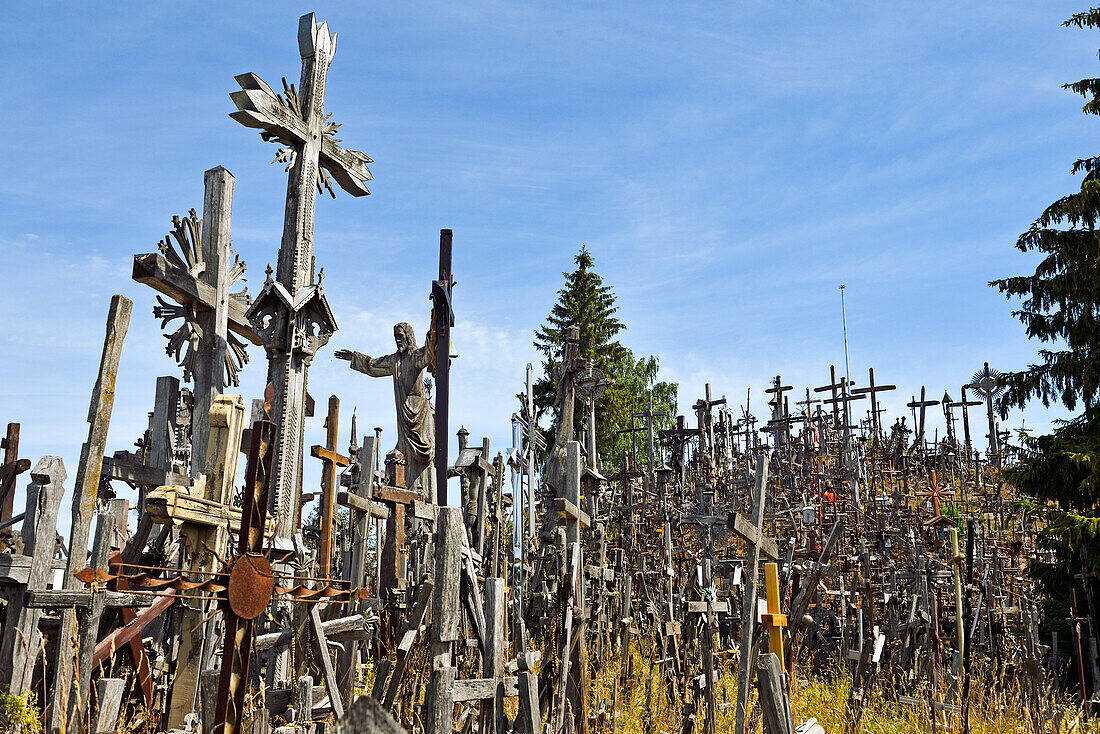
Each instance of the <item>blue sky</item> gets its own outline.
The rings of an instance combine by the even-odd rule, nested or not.
[[[274,87],[298,79],[297,17],[312,10],[340,35],[325,101],[345,144],[374,158],[371,197],[318,200],[315,256],[341,330],[313,364],[309,389],[321,406],[332,392],[342,397],[344,425],[355,407],[361,428],[384,427],[387,449],[395,438],[391,386],[351,372],[330,354],[341,347],[377,354],[392,350],[391,324],[405,319],[425,333],[440,227],[454,229],[457,319],[452,418],[502,450],[511,443],[509,419],[529,361],[537,361],[531,342],[582,242],[618,298],[626,346],[661,359],[663,377],[680,382],[682,407],[699,397],[706,381],[738,403],[751,385],[756,405],[769,377],[780,374],[798,390],[827,383],[829,364],[844,364],[838,284],[846,284],[851,374],[861,384],[868,366],[899,388],[886,402],[894,416],[923,383],[932,396],[956,392],[985,361],[1002,370],[1026,366],[1037,353],[988,281],[1035,267],[1012,244],[1044,207],[1079,183],[1068,173],[1074,159],[1095,154],[1096,123],[1060,84],[1097,74],[1098,34],[1059,26],[1084,3],[1034,2],[442,3],[168,3],[50,4],[22,10],[0,51],[7,100],[0,113],[8,141],[0,193],[0,314],[0,420],[23,423],[23,456],[62,455],[73,482],[111,294],[124,293],[136,303],[120,371],[109,450],[128,448],[144,428],[158,374],[178,374],[153,316],[154,292],[129,278],[133,254],[153,251],[175,215],[201,206],[203,171],[221,164],[237,176],[232,232],[254,294],[278,248],[286,183],[272,146],[229,118],[235,75],[252,70]],[[248,399],[262,394],[265,358],[254,347],[240,387]],[[1008,421],[1041,428],[1063,413],[1039,407]],[[320,415],[308,424],[307,445],[323,441]],[[307,458],[306,488],[315,487],[320,468]]]

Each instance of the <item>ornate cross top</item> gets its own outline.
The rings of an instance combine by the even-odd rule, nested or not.
[[[329,175],[350,195],[359,196],[370,194],[363,183],[373,178],[366,164],[374,161],[361,152],[342,148],[334,135],[339,127],[323,112],[326,76],[336,50],[336,34],[330,34],[326,23],[317,24],[312,13],[300,18],[298,37],[302,66],[299,90],[283,81],[285,97],[277,94],[255,74],[249,73],[235,77],[242,89],[230,95],[239,111],[230,115],[244,126],[261,129],[261,138],[288,146],[277,154],[276,161],[286,163],[289,175],[285,227],[281,246],[277,279],[292,291],[312,279],[313,215],[316,194],[325,189],[335,196]]]

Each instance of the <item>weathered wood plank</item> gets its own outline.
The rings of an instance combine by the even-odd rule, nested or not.
[[[118,678],[102,678],[97,682],[98,704],[98,710],[95,724],[92,730],[96,734],[110,734],[117,731],[119,716],[126,680]]]

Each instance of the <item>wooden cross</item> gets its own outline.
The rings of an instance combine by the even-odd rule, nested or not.
[[[906,405],[913,410],[913,415],[916,426],[916,441],[919,447],[923,450],[925,427],[926,408],[940,404],[940,400],[926,400],[926,388],[922,385],[919,402],[914,396]],[[917,411],[919,407],[919,419]]]
[[[546,444],[538,429],[536,412],[534,402],[534,381],[532,364],[528,363],[526,367],[526,387],[522,415],[513,413],[513,424],[521,427],[523,437],[522,454],[516,454],[513,459],[519,464],[526,479],[525,484],[521,478],[520,495],[516,504],[519,511],[519,523],[524,538],[533,539],[535,535],[535,472],[537,465],[537,457],[546,450]],[[523,550],[526,546],[521,542],[518,547]]]
[[[159,243],[160,252],[135,255],[132,277],[173,300],[175,304],[159,299],[153,315],[162,319],[162,327],[180,318],[181,322],[176,332],[166,335],[168,355],[174,355],[184,369],[185,380],[194,379],[192,422],[192,475],[197,476],[205,459],[209,412],[214,399],[223,392],[226,385],[239,385],[238,372],[247,360],[244,340],[260,346],[262,341],[244,315],[248,302],[245,292],[231,293],[231,289],[243,276],[245,267],[231,250],[230,226],[235,178],[224,167],[216,167],[205,172],[203,215],[201,220],[193,209],[188,218],[173,217],[173,232]]]
[[[868,387],[854,389],[850,392],[854,395],[868,394],[870,397],[872,419],[874,435],[877,439],[881,433],[881,428],[879,420],[878,394],[882,392],[891,391],[896,389],[896,385],[876,385],[873,367],[869,369],[869,382]]]
[[[967,401],[967,387],[963,386],[961,389],[960,399],[958,403],[952,403],[953,407],[961,407],[962,411],[964,438],[964,445],[968,463],[974,453],[972,448],[968,412],[969,407],[981,406],[982,401]],[[975,456],[975,479],[978,480],[977,459]]]
[[[775,432],[776,442],[781,445],[785,442],[785,432],[781,427],[788,418],[785,408],[784,392],[791,390],[792,386],[782,384],[781,376],[777,376],[772,380],[773,387],[765,389],[765,393],[775,396],[767,402],[772,408],[772,416],[767,429]]]
[[[710,383],[705,383],[705,397],[696,401],[693,407],[697,417],[697,424],[700,430],[707,438],[707,444],[704,448],[711,463],[714,463],[713,448],[715,443],[714,436],[712,410],[714,406],[727,404],[725,398],[713,400]]]
[[[30,459],[19,459],[19,447],[20,423],[8,423],[5,439],[0,440],[0,446],[4,451],[3,462],[0,466],[0,524],[6,523],[12,519],[16,479],[18,475],[31,469]],[[4,532],[3,540],[6,545],[11,536],[10,532]]]
[[[716,730],[717,704],[715,693],[714,648],[713,638],[714,632],[714,614],[721,612],[729,612],[729,602],[715,602],[713,594],[713,581],[712,566],[714,558],[714,551],[712,530],[715,525],[727,523],[727,518],[713,513],[713,505],[714,493],[713,488],[707,487],[700,492],[700,514],[682,517],[682,522],[699,525],[702,530],[704,544],[702,570],[702,590],[705,597],[702,602],[695,602],[696,608],[689,604],[688,612],[698,611],[705,614],[702,640],[703,654],[703,673],[705,682],[706,716],[705,734],[714,734]]]
[[[932,470],[930,473],[930,486],[931,488],[929,492],[914,492],[914,496],[919,497],[927,497],[931,498],[934,516],[925,522],[925,527],[931,527],[939,525],[945,525],[950,526],[954,525],[954,521],[943,516],[941,510],[941,497],[952,497],[956,494],[952,491],[946,491],[941,489],[938,483],[936,471]]]
[[[25,605],[28,589],[44,589],[53,577],[52,563],[55,553],[56,520],[64,491],[63,484],[67,476],[61,457],[43,457],[31,471],[31,481],[26,492],[27,499],[21,533],[24,545],[24,552],[30,560],[26,582],[5,593],[7,601],[0,652],[0,686],[11,691],[29,690],[41,637],[38,627],[41,611]]]
[[[325,446],[315,445],[311,447],[311,456],[322,460],[323,466],[321,483],[322,489],[319,554],[319,577],[329,578],[331,574],[332,543],[336,495],[336,483],[337,467],[345,467],[349,465],[349,458],[337,452],[339,409],[339,398],[333,394],[329,399],[325,427],[327,431],[327,441]]]
[[[363,587],[365,579],[366,554],[372,516],[371,510],[377,457],[377,437],[364,437],[363,444],[357,451],[358,461],[357,470],[351,474],[352,481],[349,493],[338,493],[337,501],[343,506],[348,506],[350,515],[349,530],[351,534],[351,552],[349,561],[343,569],[344,577],[353,589]],[[358,640],[353,640],[343,648],[340,656],[341,690],[350,692],[355,682],[355,672],[358,650]],[[364,510],[361,504],[352,507],[346,496],[353,496],[358,500],[362,500],[368,505]],[[364,607],[362,600],[356,600],[349,609],[353,613],[360,612]],[[376,598],[379,592],[375,589]],[[347,701],[350,705],[350,695]]]
[[[153,603],[150,597],[106,590],[103,586],[93,585],[91,591],[75,589],[30,589],[24,602],[28,607],[64,610],[59,640],[67,640],[75,633],[76,645],[57,644],[52,662],[58,678],[64,669],[66,676],[54,681],[53,704],[48,717],[51,730],[56,727],[66,731],[83,731],[93,668],[93,661],[100,621],[106,608],[148,606]],[[106,511],[98,513],[91,558],[74,576],[80,583],[92,583],[107,573],[107,563],[113,537],[120,518],[124,522],[126,502],[114,499]]]
[[[647,407],[645,411],[632,413],[633,418],[646,418],[647,448],[647,456],[648,460],[646,476],[647,488],[651,490],[655,481],[656,463],[654,438],[655,434],[655,420],[659,418],[668,418],[668,413],[664,412],[658,413],[654,412],[652,390],[647,390]]]
[[[753,536],[756,540],[747,540],[748,548],[743,579],[744,591],[742,610],[742,631],[740,649],[738,692],[735,726],[735,734],[744,734],[747,714],[749,688],[751,683],[752,662],[751,657],[753,635],[756,618],[756,607],[758,568],[762,547],[761,543],[769,465],[768,457],[762,456],[757,459],[753,500],[751,525],[754,530]]]
[[[177,526],[186,556],[185,567],[198,574],[199,580],[206,580],[209,573],[221,567],[225,560],[229,542],[229,526],[242,432],[246,419],[245,401],[240,395],[220,395],[214,401],[206,417],[209,440],[199,479],[193,488],[163,486],[150,493],[147,499],[148,512],[156,522]],[[213,626],[207,619],[211,605],[208,601],[197,600],[182,606],[178,660],[172,688],[172,699],[168,714],[168,728],[182,727],[187,714],[196,710],[200,674],[211,651]],[[239,527],[239,511],[234,518]]]
[[[230,95],[238,110],[230,116],[247,127],[259,129],[264,140],[274,140],[286,146],[277,156],[289,172],[282,237],[274,279],[269,265],[265,286],[245,314],[263,342],[268,358],[268,383],[272,391],[271,413],[278,427],[271,489],[278,536],[285,540],[292,536],[299,516],[301,447],[308,367],[317,350],[327,342],[337,327],[323,291],[323,271],[315,281],[313,249],[314,207],[318,191],[324,186],[333,194],[330,177],[354,197],[369,194],[363,183],[371,178],[366,154],[340,147],[332,136],[340,126],[329,122],[324,110],[326,75],[336,49],[336,34],[330,34],[326,23],[317,23],[313,14],[300,17],[298,35],[302,66],[299,89],[286,85],[283,96],[277,95],[256,75],[249,73],[235,77],[242,89]]]
[[[435,380],[435,441],[434,452],[436,491],[435,503],[441,507],[447,505],[448,447],[449,395],[449,372],[451,355],[450,332],[454,325],[452,259],[453,232],[449,229],[441,229],[439,248],[439,278],[432,283],[431,299],[433,304],[431,336],[434,340],[432,373]]]

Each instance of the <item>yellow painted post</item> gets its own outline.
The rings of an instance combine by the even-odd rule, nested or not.
[[[778,568],[778,563],[766,563],[765,568],[765,575],[767,602],[767,614],[763,615],[763,622],[768,629],[769,639],[769,650],[779,658],[780,670],[785,669],[783,647],[782,630],[787,624],[787,617],[780,612],[780,602]]]

